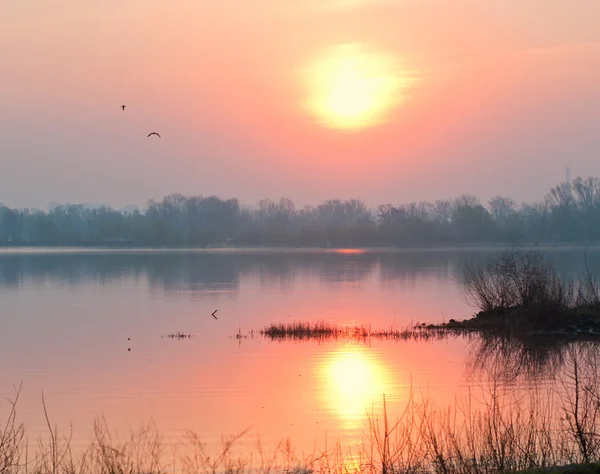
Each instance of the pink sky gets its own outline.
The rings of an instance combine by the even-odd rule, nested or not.
[[[320,0],[224,0],[214,1],[180,0],[62,1],[22,0],[3,7],[0,34],[2,73],[0,77],[0,201],[11,206],[46,206],[49,201],[102,202],[117,206],[136,204],[173,192],[239,197],[243,204],[253,204],[258,198],[287,196],[299,204],[313,204],[328,198],[361,198],[371,205],[453,197],[466,191],[485,199],[501,193],[519,200],[537,200],[564,177],[567,165],[575,176],[599,176],[600,124],[600,3],[596,0]],[[303,107],[305,90],[297,72],[329,49],[347,43],[361,43],[371,50],[395,56],[404,70],[420,76],[384,124],[361,130],[331,130],[316,121]],[[162,139],[146,139],[150,130],[161,133]]]

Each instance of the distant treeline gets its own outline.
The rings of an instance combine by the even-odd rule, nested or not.
[[[386,204],[372,210],[361,200],[328,200],[316,206],[297,208],[291,200],[283,198],[276,202],[269,199],[262,199],[253,207],[242,207],[237,199],[221,199],[217,197],[170,195],[159,201],[150,200],[145,211],[118,211],[108,207],[89,209],[82,205],[63,205],[46,212],[35,209],[12,209],[0,205],[0,245],[106,245],[161,246],[255,245],[356,246],[403,246],[469,244],[474,243],[569,242],[600,241],[600,178],[577,178],[571,183],[564,182],[550,190],[543,202],[519,204],[509,197],[496,196],[483,205],[475,196],[463,195],[453,200],[438,200],[434,202],[415,202],[397,206]]]

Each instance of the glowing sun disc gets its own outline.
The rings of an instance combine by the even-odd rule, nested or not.
[[[364,45],[356,43],[336,46],[328,50],[303,71],[304,83],[307,92],[304,106],[318,122],[330,128],[345,129],[358,129],[373,126],[386,120],[390,111],[402,102],[404,89],[410,84],[412,78],[402,74],[397,59],[391,55],[368,50]]]

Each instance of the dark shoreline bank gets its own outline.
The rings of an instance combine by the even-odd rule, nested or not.
[[[593,310],[586,308],[574,308],[560,318],[560,322],[547,325],[531,323],[528,319],[528,311],[522,308],[512,308],[504,310],[481,311],[471,318],[457,321],[452,319],[446,323],[426,325],[426,328],[432,330],[441,330],[462,333],[471,331],[486,335],[513,337],[550,337],[559,339],[580,340],[600,340],[600,310]]]
[[[0,253],[6,253],[33,252],[37,250],[49,250],[58,252],[107,251],[133,252],[137,251],[212,252],[267,252],[271,253],[310,252],[334,252],[343,253],[343,251],[361,253],[387,253],[420,252],[489,251],[493,252],[502,251],[512,247],[504,241],[495,243],[480,243],[445,245],[384,246],[319,246],[304,245],[300,246],[267,244],[262,245],[258,244],[241,245],[237,246],[229,245],[189,246],[125,245],[111,245],[96,243],[55,245],[51,244],[14,244],[0,243]],[[520,244],[522,248],[534,248],[538,250],[578,250],[585,249],[600,250],[600,242],[562,243],[539,243],[532,242]]]

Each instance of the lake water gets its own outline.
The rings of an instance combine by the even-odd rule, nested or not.
[[[272,323],[321,320],[342,325],[369,325],[378,329],[469,317],[475,311],[463,301],[460,277],[464,260],[483,261],[494,254],[492,250],[387,251],[340,250],[306,251],[261,250],[181,251],[0,251],[0,361],[0,398],[12,398],[16,386],[23,382],[18,412],[30,438],[46,434],[41,398],[43,392],[51,422],[67,433],[72,423],[74,447],[89,442],[94,418],[104,414],[110,428],[119,433],[153,420],[159,432],[171,439],[179,439],[186,430],[193,430],[209,443],[216,443],[222,436],[249,429],[247,437],[271,446],[287,436],[300,449],[308,452],[333,440],[358,441],[368,429],[367,411],[380,409],[384,393],[391,414],[399,413],[412,392],[445,406],[482,380],[471,371],[474,344],[461,337],[435,341],[336,341],[274,342],[258,336],[237,338]],[[583,267],[583,249],[549,250],[548,254],[563,274],[573,275]],[[590,250],[587,261],[596,268],[600,262],[600,251]],[[178,341],[164,336],[180,331],[194,336]],[[1,403],[0,415],[4,421],[8,403]],[[524,379],[517,382],[543,384],[543,376],[531,382]]]

